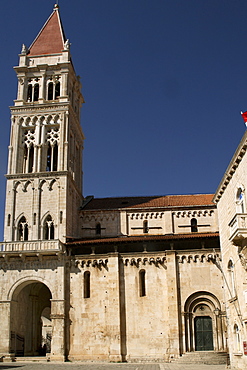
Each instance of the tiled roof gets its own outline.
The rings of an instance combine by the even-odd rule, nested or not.
[[[53,12],[46,22],[36,38],[33,42],[29,49],[29,56],[49,54],[53,54],[60,53],[64,48],[65,37],[62,26],[58,10],[56,7]]]
[[[215,232],[217,233],[197,233],[177,234],[161,235],[145,236],[141,236],[121,237],[105,238],[97,239],[83,240],[79,240],[67,243],[68,246],[82,245],[91,244],[96,244],[119,243],[139,242],[146,241],[144,242],[153,241],[161,241],[189,239],[196,239],[213,238],[217,238],[219,237],[219,233]]]
[[[125,208],[153,208],[160,207],[164,208],[168,207],[170,208],[174,207],[207,206],[214,206],[214,203],[212,202],[213,194],[195,194],[191,195],[176,195],[158,196],[136,197],[102,198],[97,198],[93,199],[84,206],[82,210],[109,210]]]

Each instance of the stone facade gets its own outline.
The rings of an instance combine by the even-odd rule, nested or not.
[[[246,369],[247,365],[247,352],[245,349],[247,341],[247,276],[246,272],[247,268],[246,260],[247,256],[246,250],[247,232],[246,194],[247,182],[247,157],[246,153],[247,143],[247,133],[246,131],[234,155],[218,188],[214,199],[217,204],[219,219],[219,223],[222,257],[222,268],[224,275],[224,279],[226,302],[226,306],[228,321],[228,341],[231,363],[235,367],[241,369]]]
[[[95,199],[91,197],[83,198],[81,190],[83,135],[80,125],[80,109],[83,99],[80,90],[80,83],[72,65],[68,41],[64,37],[57,5],[29,50],[23,45],[19,65],[15,68],[18,80],[17,100],[11,109],[12,119],[7,179],[5,222],[5,234],[0,253],[1,282],[0,287],[0,311],[2,327],[0,353],[6,361],[17,356],[35,356],[46,353],[52,361],[65,360],[144,361],[168,361],[190,351],[223,351],[227,350],[226,339],[225,302],[223,291],[223,278],[220,261],[217,210],[212,200],[213,195],[193,195]]]

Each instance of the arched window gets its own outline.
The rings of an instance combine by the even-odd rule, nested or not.
[[[32,173],[33,171],[34,154],[34,149],[33,145],[30,145],[28,149],[28,173]]]
[[[53,240],[54,238],[54,224],[51,216],[49,215],[48,215],[45,220],[44,225],[44,239],[47,240]]]
[[[23,216],[22,216],[18,224],[18,234],[17,239],[20,241],[27,241],[28,239],[28,225],[25,217]]]
[[[33,89],[32,84],[28,84],[27,95],[27,102],[32,102],[32,87]]]
[[[48,87],[47,101],[48,100],[53,100],[53,82],[49,82]]]
[[[198,232],[197,221],[197,219],[193,218],[191,220],[191,232]]]
[[[143,223],[143,233],[148,233],[149,231],[148,225],[148,221],[146,220],[144,220]]]
[[[146,295],[146,286],[145,277],[146,271],[144,270],[140,270],[139,273],[139,289],[140,297],[142,297]]]
[[[229,284],[230,293],[232,297],[230,298],[235,297],[236,293],[235,289],[235,285],[234,270],[234,265],[232,260],[229,260],[228,264],[227,268],[228,267]]]
[[[239,328],[237,324],[235,324],[234,327],[234,348],[235,352],[240,352],[241,349],[240,344],[240,333]]]
[[[38,101],[39,97],[39,84],[35,84],[34,87],[34,92],[33,101]]]
[[[52,145],[49,143],[48,142],[47,155],[47,162],[46,171],[50,172],[51,171],[57,171],[58,161],[58,146],[56,142]]]
[[[243,213],[245,212],[244,197],[244,193],[242,188],[238,188],[236,196],[237,212],[239,213]]]
[[[90,273],[89,271],[85,271],[84,274],[84,298],[90,298]]]
[[[60,96],[60,82],[58,82],[60,81],[56,82],[55,87],[55,99],[58,99]]]
[[[102,224],[98,223],[96,225],[95,231],[96,229],[96,235],[101,235],[101,225]]]

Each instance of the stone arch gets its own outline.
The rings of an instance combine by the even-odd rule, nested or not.
[[[223,317],[221,313],[222,309],[219,299],[212,293],[205,291],[199,291],[190,295],[185,302],[184,307],[185,349],[187,352],[194,351],[205,351],[209,350],[218,351],[225,349],[224,326]]]
[[[51,307],[52,293],[49,285],[45,283],[43,279],[30,277],[23,278],[13,284],[8,294],[10,301],[10,346],[9,351],[17,356],[30,356],[45,355],[44,350],[41,350],[47,339],[42,337],[43,329],[42,327],[43,323],[42,316],[45,311],[47,316],[51,311]],[[46,318],[50,321],[50,316]]]
[[[42,283],[48,287],[53,297],[54,293],[52,294],[53,290],[51,285],[49,281],[41,277],[27,276],[22,278],[21,278],[16,281],[15,282],[11,287],[8,292],[7,296],[7,300],[10,301],[15,299],[17,293],[18,294],[22,288],[29,284],[33,282],[38,282]]]

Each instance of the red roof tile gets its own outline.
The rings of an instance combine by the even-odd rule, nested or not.
[[[46,22],[36,38],[33,42],[29,49],[29,56],[38,55],[51,54],[60,53],[64,48],[65,37],[62,26],[58,10],[56,7],[53,12]]]
[[[73,246],[77,245],[96,244],[119,243],[123,243],[149,241],[158,241],[173,240],[192,239],[217,238],[219,237],[219,233],[215,232],[216,233],[198,233],[176,234],[163,235],[143,236],[120,237],[118,237],[95,239],[79,240],[71,242],[68,242],[67,245]]]
[[[215,206],[212,201],[214,194],[194,194],[192,195],[178,195],[158,196],[136,197],[130,197],[108,198],[97,198],[93,199],[83,207],[83,210],[108,210],[125,208],[138,208],[155,208],[159,207],[163,208],[182,207],[211,206]]]

